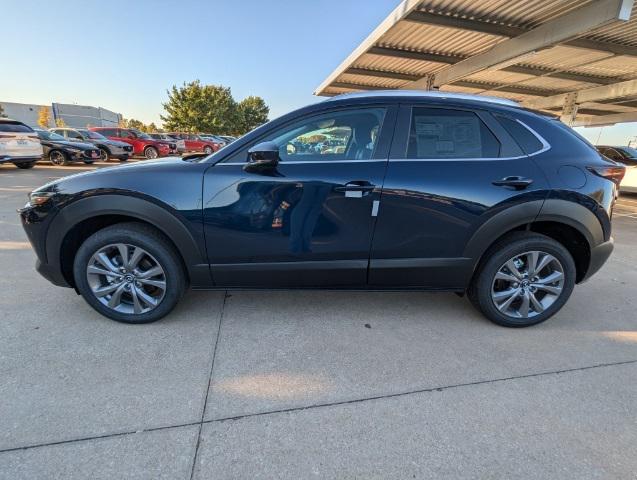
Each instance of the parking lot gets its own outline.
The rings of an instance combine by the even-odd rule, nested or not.
[[[466,300],[453,294],[249,291],[191,292],[170,316],[154,324],[134,326],[116,323],[98,315],[72,290],[53,287],[33,270],[35,258],[15,212],[33,188],[61,176],[97,168],[84,166],[54,167],[44,163],[28,171],[0,165],[0,366],[0,478],[216,478],[622,478],[634,478],[637,471],[637,314],[637,196],[622,197],[614,215],[615,254],[592,280],[577,287],[569,303],[556,317],[536,327],[516,330],[497,327],[478,314]]]

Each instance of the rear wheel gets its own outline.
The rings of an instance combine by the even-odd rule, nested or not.
[[[212,147],[208,146],[205,146],[204,150],[204,154],[205,153],[209,155],[212,153],[213,153],[213,151]]]
[[[37,162],[35,161],[31,162],[21,162],[13,164],[18,168],[23,169],[30,169],[34,167]]]
[[[50,162],[55,165],[62,166],[68,165],[68,160],[66,156],[63,152],[56,150],[54,150],[49,153],[48,157]]]
[[[144,149],[144,156],[148,159],[154,159],[158,158],[159,154],[157,149],[155,147],[149,146]]]
[[[166,237],[151,227],[136,223],[123,223],[102,229],[91,236],[80,247],[75,258],[73,270],[76,286],[86,301],[101,314],[116,321],[135,324],[153,322],[168,314],[175,306],[183,295],[186,287],[186,277],[179,257]]]
[[[557,241],[543,235],[527,232],[517,232],[507,236],[488,250],[469,290],[469,297],[475,307],[494,323],[508,327],[525,327],[543,322],[559,311],[570,297],[575,283],[576,271],[573,259],[567,249]]]

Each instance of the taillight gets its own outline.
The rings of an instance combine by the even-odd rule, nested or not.
[[[596,175],[606,179],[610,180],[619,185],[625,174],[626,168],[620,165],[616,165],[612,166],[588,166],[587,169]]]

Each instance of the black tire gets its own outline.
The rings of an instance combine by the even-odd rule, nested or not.
[[[144,149],[144,155],[146,159],[151,159],[149,160],[155,159],[159,157],[159,153],[157,149],[155,147],[149,146]]]
[[[31,161],[33,162],[17,162],[14,164],[17,168],[24,169],[29,169],[33,168],[36,164],[37,162],[35,161]]]
[[[176,305],[182,297],[186,289],[186,277],[182,263],[178,255],[168,239],[160,232],[148,225],[137,223],[122,223],[107,227],[95,233],[85,240],[78,250],[73,265],[73,270],[76,287],[89,305],[104,316],[119,322],[134,324],[140,324],[154,322],[168,314]],[[153,256],[165,273],[166,289],[163,297],[157,306],[145,313],[123,313],[110,308],[99,301],[92,290],[87,277],[87,268],[93,255],[104,247],[117,243],[123,243],[140,247]]]
[[[103,147],[99,147],[100,155],[100,159],[101,161],[106,162],[110,160],[110,154],[109,150]]]
[[[49,161],[54,165],[61,166],[65,166],[69,164],[68,158],[66,154],[59,150],[51,150],[48,155]]]
[[[571,294],[575,285],[576,273],[575,263],[569,251],[560,243],[547,236],[531,232],[514,232],[501,239],[486,252],[468,290],[468,296],[473,305],[486,317],[496,324],[507,327],[525,327],[535,325],[543,322],[555,314],[564,306]],[[551,305],[540,313],[534,312],[532,316],[526,318],[509,316],[498,309],[492,297],[492,289],[496,275],[508,260],[529,251],[537,251],[550,254],[558,260],[563,270],[563,283],[561,292]]]

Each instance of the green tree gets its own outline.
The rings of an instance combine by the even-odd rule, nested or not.
[[[40,127],[44,129],[48,129],[50,126],[51,119],[50,110],[45,106],[43,106],[39,109],[38,114],[38,118],[37,122]]]
[[[204,132],[214,134],[237,134],[244,133],[255,124],[259,124],[265,110],[265,118],[267,118],[268,108],[260,97],[249,97],[239,104],[232,96],[230,88],[218,85],[202,85],[198,79],[180,87],[174,86],[168,91],[168,101],[163,104],[165,115],[160,116],[167,131]]]
[[[248,96],[238,104],[238,124],[236,129],[232,133],[237,135],[241,135],[251,130],[268,121],[269,108],[261,97],[255,96]]]
[[[0,103],[0,118],[2,118],[6,117],[4,110],[2,105]]]

